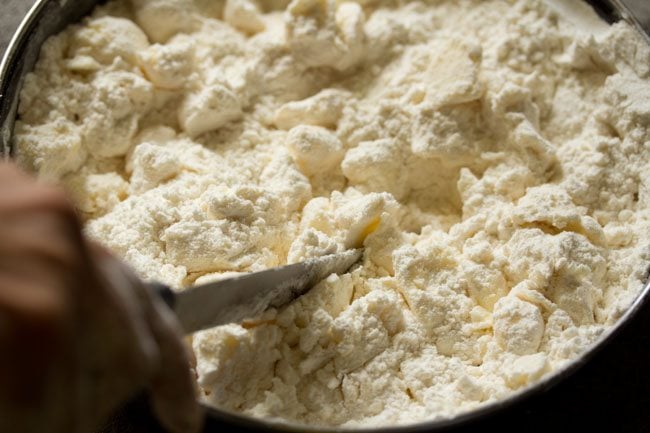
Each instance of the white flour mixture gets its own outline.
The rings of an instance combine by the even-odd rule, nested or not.
[[[574,9],[570,19],[560,17],[549,4],[533,0],[447,1],[335,0],[254,1],[250,0],[120,0],[99,8],[92,17],[49,40],[23,90],[16,138],[20,161],[44,178],[65,184],[86,221],[87,233],[133,265],[142,277],[162,280],[179,288],[237,272],[257,270],[364,244],[364,262],[345,276],[333,276],[284,311],[272,311],[246,324],[220,327],[194,336],[200,379],[206,402],[250,415],[314,424],[360,426],[400,424],[451,416],[503,398],[571,362],[616,321],[642,287],[650,259],[650,48],[626,23],[608,27],[574,0],[553,3]]]

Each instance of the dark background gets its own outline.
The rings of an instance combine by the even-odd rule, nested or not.
[[[596,354],[594,358],[570,377],[549,390],[526,400],[491,417],[462,428],[451,429],[450,432],[469,432],[518,431],[529,433],[575,432],[650,433],[650,375],[648,371],[650,364],[650,301],[646,304],[613,341]],[[33,0],[0,0],[0,54],[4,50],[13,32]],[[125,421],[130,427],[120,428],[121,432],[153,432],[160,431],[148,415],[144,404],[136,404],[122,410],[118,417],[122,426]],[[211,432],[234,431],[233,427],[227,428],[212,423],[205,429]],[[637,2],[640,8],[650,9],[650,0],[627,0],[628,4]],[[118,431],[108,427],[106,431]]]

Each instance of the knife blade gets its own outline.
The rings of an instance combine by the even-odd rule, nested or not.
[[[247,318],[255,317],[270,308],[278,308],[288,304],[310,290],[314,286],[330,275],[344,273],[362,257],[362,250],[350,250],[345,252],[311,259],[299,263],[234,277],[190,288],[179,292],[173,291],[168,287],[159,283],[151,283],[150,287],[159,294],[176,315],[185,332],[189,334],[201,330],[229,323],[238,323]]]
[[[613,2],[620,10],[624,11],[623,18],[635,24],[650,43],[650,5],[647,0],[614,0]]]

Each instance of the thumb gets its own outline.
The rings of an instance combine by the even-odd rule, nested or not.
[[[163,425],[170,431],[174,433],[199,433],[203,425],[203,412],[196,399],[197,394],[195,385],[194,358],[184,341],[178,324],[170,310],[159,299],[153,299],[155,314],[151,319],[152,330],[160,348],[161,366],[152,379],[150,388],[153,410]]]

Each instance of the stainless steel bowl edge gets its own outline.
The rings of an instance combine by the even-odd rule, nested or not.
[[[63,30],[70,24],[80,21],[83,17],[91,12],[93,8],[104,1],[92,0],[37,0],[16,31],[5,52],[0,67],[0,153],[9,158],[12,154],[12,137],[19,100],[19,96],[26,74],[32,70],[39,56],[41,47],[47,38]]]

